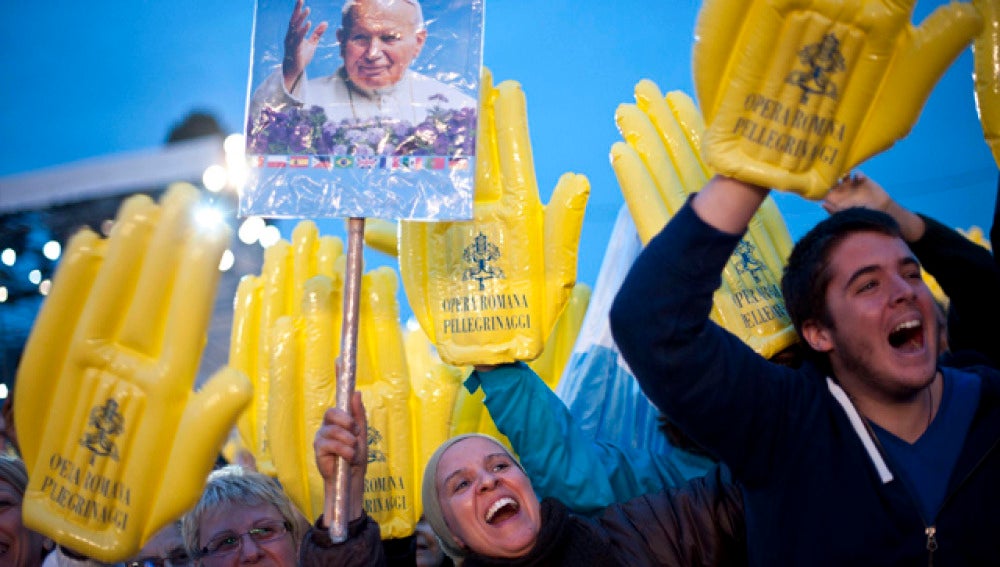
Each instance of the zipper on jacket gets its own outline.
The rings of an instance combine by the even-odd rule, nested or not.
[[[936,538],[936,527],[932,525],[932,526],[926,528],[925,532],[927,539],[926,547],[929,553],[929,566],[933,566],[933,555],[938,546]]]

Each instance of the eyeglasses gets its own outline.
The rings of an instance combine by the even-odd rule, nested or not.
[[[265,544],[276,541],[291,530],[291,526],[288,522],[274,521],[260,524],[241,534],[231,532],[221,534],[211,539],[200,551],[200,557],[211,556],[221,557],[234,553],[242,547],[243,541],[243,536],[248,536],[257,544]]]
[[[193,563],[192,559],[184,550],[177,550],[169,554],[166,558],[156,557],[146,557],[131,561],[123,562],[114,564],[114,567],[190,567]]]

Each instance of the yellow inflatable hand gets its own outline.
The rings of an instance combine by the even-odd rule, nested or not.
[[[474,393],[470,394],[466,388],[462,387],[458,392],[451,420],[450,437],[470,433],[479,433],[491,436],[513,453],[516,454],[509,440],[497,427],[484,403],[485,394],[482,388],[478,388]]]
[[[261,276],[244,278],[237,293],[231,360],[248,368],[261,392],[240,421],[241,435],[252,440],[258,465],[264,457],[292,500],[310,518],[319,517],[324,505],[324,482],[315,466],[313,437],[321,425],[323,413],[337,402],[335,361],[340,352],[343,311],[344,261],[342,241],[333,237],[320,237],[314,223],[305,220],[295,227],[291,242],[281,241],[267,250]],[[380,523],[384,537],[403,537],[412,533],[416,520],[413,503],[411,428],[408,402],[409,383],[399,321],[398,280],[393,270],[384,267],[362,276],[359,316],[357,360],[357,389],[364,394],[369,430],[369,460],[365,496],[367,512]]]
[[[374,218],[370,218],[365,220],[364,235],[364,240],[366,245],[373,249],[394,257],[398,256],[398,225],[395,221]]]
[[[362,281],[358,340],[357,389],[362,392],[368,418],[368,465],[366,474],[364,504],[366,512],[380,524],[382,539],[407,537],[413,533],[419,516],[416,511],[416,495],[419,491],[415,473],[418,468],[414,461],[413,424],[410,408],[410,382],[397,300],[399,283],[395,271],[383,266],[365,275]]]
[[[1000,166],[1000,0],[973,0],[973,4],[983,17],[984,24],[982,32],[974,40],[974,83],[978,111],[985,138],[992,151],[996,163]]]
[[[234,305],[234,316],[230,347],[230,365],[246,373],[254,385],[254,401],[239,419],[238,428],[244,444],[254,454],[259,471],[272,476],[277,474],[273,461],[267,433],[268,405],[272,397],[270,393],[272,344],[271,331],[278,320],[283,317],[298,318],[301,312],[305,281],[317,275],[324,275],[332,281],[331,289],[342,290],[343,266],[343,243],[340,239],[328,236],[320,238],[315,224],[303,221],[294,229],[291,243],[281,240],[266,250],[261,275],[244,277],[239,284]],[[330,308],[336,325],[335,336],[339,337],[341,301],[333,300]],[[316,427],[309,432],[309,445],[318,426],[318,421]],[[311,469],[314,461],[308,460]]]
[[[845,0],[841,1],[761,0],[706,0],[699,12],[693,58],[696,91],[708,128],[704,142],[705,160],[716,172],[761,186],[797,192],[810,199],[819,199],[850,167],[887,148],[909,132],[938,77],[981,28],[981,18],[972,4],[953,2],[936,10],[918,29],[909,23],[915,0]]]
[[[554,329],[545,343],[545,347],[539,357],[527,364],[554,392],[562,376],[563,371],[571,356],[584,318],[589,304],[592,291],[588,285],[579,282],[574,286],[571,296]]]
[[[494,89],[490,75],[484,72],[481,89],[474,212],[474,221],[431,223],[402,221],[400,233],[400,266],[404,289],[413,312],[444,361],[452,365],[493,364],[537,358],[575,283],[578,239],[590,185],[582,175],[564,174],[556,186],[548,206],[543,207],[539,199],[528,133],[525,98],[519,84],[508,80]]]
[[[410,410],[413,432],[414,477],[416,486],[422,486],[424,467],[436,448],[451,436],[451,417],[462,382],[469,371],[442,363],[419,324],[409,325],[404,329],[404,344],[411,383]],[[414,491],[417,518],[424,512],[421,500],[422,491]]]
[[[229,238],[229,229],[221,222],[203,224],[194,219],[198,193],[191,185],[172,186],[158,205],[146,196],[132,196],[121,205],[110,237],[105,241],[87,229],[72,237],[29,339],[18,373],[15,419],[30,480],[23,502],[24,525],[94,559],[114,563],[135,554],[149,537],[190,508],[200,497],[204,481],[239,412],[249,403],[252,387],[244,375],[230,368],[218,372],[198,394],[191,391],[205,339],[219,274],[218,265]]]
[[[704,123],[691,98],[677,90],[664,97],[654,82],[642,80],[635,87],[636,104],[621,104],[616,112],[616,121],[625,141],[615,143],[611,151],[612,164],[641,239],[645,243],[655,236],[690,196],[706,183],[712,173],[701,159],[699,148],[704,129]],[[754,216],[747,232],[724,270],[722,287],[715,294],[712,319],[740,338],[763,356],[769,358],[797,341],[796,334],[785,309],[780,292],[780,277],[791,246],[791,237],[770,196]]]

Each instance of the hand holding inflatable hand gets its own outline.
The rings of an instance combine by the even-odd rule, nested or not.
[[[189,185],[171,187],[158,205],[142,194],[123,201],[109,239],[103,240],[87,229],[72,237],[27,345],[19,371],[15,417],[30,480],[23,507],[24,525],[90,557],[109,563],[133,555],[150,536],[194,505],[231,426],[250,398],[250,383],[233,369],[220,370],[198,394],[191,391],[212,311],[219,261],[230,236],[225,224],[204,225],[194,219],[198,191]]]
[[[231,360],[252,375],[257,389],[254,403],[240,421],[241,435],[255,440],[252,445],[259,464],[265,458],[293,502],[311,519],[323,512],[324,482],[316,468],[313,440],[327,409],[336,404],[336,360],[340,353],[343,312],[344,261],[342,241],[332,237],[320,237],[314,223],[305,220],[294,228],[291,243],[282,240],[267,250],[261,276],[244,278],[237,293]],[[412,474],[413,464],[408,393],[409,384],[399,322],[398,281],[394,270],[382,267],[362,276],[358,332],[357,387],[368,399],[368,423],[374,434],[369,454],[383,457],[369,466],[370,474],[406,478],[399,490],[382,489],[377,482],[365,497],[373,500],[405,494],[412,503]],[[380,524],[386,537],[403,537],[412,532],[416,519],[412,506],[369,511]]]
[[[495,88],[487,71],[482,80],[473,221],[432,223],[402,222],[400,233],[400,268],[406,294],[415,315],[444,361],[452,365],[489,364],[535,359],[541,351],[546,338],[567,301],[575,281],[578,239],[590,186],[584,176],[565,173],[556,186],[548,206],[543,207],[539,198],[529,140],[525,98],[518,83],[509,80]]]
[[[705,161],[715,172],[753,184],[796,192],[817,200],[851,167],[887,148],[909,132],[938,77],[981,28],[981,18],[972,4],[953,2],[936,10],[919,28],[909,23],[915,0],[847,0],[834,2],[790,0],[707,0],[699,13],[693,57],[696,91],[708,128],[704,143]]]
[[[688,198],[708,181],[711,172],[702,161],[699,149],[705,126],[691,98],[679,91],[672,91],[665,98],[653,82],[643,79],[635,88],[636,104],[621,104],[616,112],[616,121],[625,141],[614,144],[611,151],[613,166],[642,241],[646,243],[657,234]],[[791,239],[772,199],[768,198],[754,216],[748,231],[724,271],[722,288],[715,295],[712,319],[739,337],[767,359],[795,342],[796,334],[787,315],[780,293],[780,276],[791,247]]]

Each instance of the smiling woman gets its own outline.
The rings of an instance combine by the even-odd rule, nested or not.
[[[187,549],[200,567],[231,566],[247,562],[257,562],[278,567],[292,567],[296,565],[302,522],[301,515],[275,481],[263,474],[248,470],[238,465],[230,465],[213,472],[208,478],[202,497],[192,510],[183,517],[182,531]]]
[[[539,502],[530,481],[517,459],[494,438],[478,434],[456,436],[443,443],[430,458],[424,472],[423,491],[424,513],[445,553],[464,567],[492,565],[516,566],[523,565],[587,566],[722,565],[746,563],[745,534],[740,492],[721,468],[678,489],[638,498],[625,504],[610,506],[597,521],[573,514],[558,500],[549,498]],[[360,433],[368,430],[364,410],[357,395],[349,414],[336,408],[328,409],[314,442],[318,468],[325,480],[327,500],[333,500],[333,473],[335,460],[341,457],[351,464],[352,487],[348,496],[348,540],[338,545],[331,541],[325,519],[321,516],[302,542],[301,565],[386,565],[379,539],[379,525],[363,511],[363,483],[352,480],[363,477],[367,460],[366,438]]]

